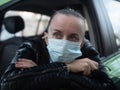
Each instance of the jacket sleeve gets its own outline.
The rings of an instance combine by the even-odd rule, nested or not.
[[[49,83],[46,81],[51,81],[51,80],[55,82],[57,78],[59,84],[54,82],[55,86],[59,85],[63,85],[65,84],[65,80],[64,83],[60,83],[62,79],[59,78],[65,78],[68,72],[67,69],[66,64],[62,63],[52,63],[50,64],[48,59],[50,58],[46,52],[38,52],[39,50],[41,51],[45,51],[43,46],[40,46],[41,45],[43,44],[38,44],[39,43],[43,43],[35,40],[32,41],[26,42],[22,44],[16,53],[16,54],[11,63],[8,67],[4,74],[3,75],[1,79],[1,88],[0,90],[40,90],[40,88],[45,88],[41,90],[43,90],[47,87],[42,83]],[[24,58],[32,60],[38,64],[39,66],[31,68],[25,69],[19,69],[15,68],[15,62],[19,60],[19,58]],[[38,55],[42,55],[42,57],[40,56]],[[42,58],[42,62],[41,59],[38,58]],[[24,80],[22,79],[23,77],[24,79]],[[38,46],[36,45],[40,45]],[[68,81],[67,79],[66,81]],[[26,78],[27,77],[29,78]],[[25,82],[27,83],[24,83]],[[50,86],[51,88],[51,85]]]
[[[1,90],[45,90],[51,88],[68,87],[70,87],[73,88],[68,90],[72,90],[108,90],[115,90],[114,84],[112,82],[109,78],[106,73],[99,71],[95,71],[92,75],[91,77],[88,77],[81,74],[82,73],[76,74],[68,72],[66,64],[62,63],[48,63],[34,67],[25,69],[16,69],[14,64],[17,59],[21,57],[22,58],[27,58],[32,60],[36,62],[36,55],[34,50],[32,48],[31,50],[31,45],[28,43],[27,43],[21,47],[16,54],[16,55],[13,60],[13,61],[9,66],[5,73],[4,74],[1,79]],[[22,53],[23,52],[25,53]]]

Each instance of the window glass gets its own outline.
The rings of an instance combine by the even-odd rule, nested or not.
[[[12,0],[0,0],[0,6],[1,6],[9,2],[10,1]]]
[[[5,19],[7,17],[14,16],[18,15],[22,17],[24,21],[25,25],[25,26],[24,30],[21,31],[15,34],[17,36],[25,36],[23,37],[28,36],[32,36],[41,34],[45,29],[48,24],[48,22],[50,18],[49,16],[38,14],[40,13],[35,13],[23,11],[8,11],[5,15]],[[3,33],[1,35],[1,39],[9,38],[5,36],[6,34],[10,37],[11,35],[11,37],[14,35],[9,34],[9,36],[4,27],[4,24],[2,30]],[[4,36],[3,34],[4,32]]]
[[[120,48],[120,2],[119,1],[111,0],[103,0],[103,1],[108,12],[108,15],[112,24],[114,32],[116,39],[117,46]]]

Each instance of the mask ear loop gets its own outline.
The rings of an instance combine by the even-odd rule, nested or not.
[[[48,43],[48,36],[47,33],[46,35],[44,31],[44,36],[43,34],[42,39],[44,39],[46,43],[47,45]]]
[[[41,38],[43,39],[47,38],[47,35],[46,35]]]
[[[42,39],[44,39],[48,38],[48,35],[46,31],[44,31],[44,33],[42,35]]]

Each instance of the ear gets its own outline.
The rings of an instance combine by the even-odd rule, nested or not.
[[[48,45],[48,33],[46,32],[44,32],[44,38],[47,45]]]

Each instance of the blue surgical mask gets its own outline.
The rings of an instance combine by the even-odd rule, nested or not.
[[[80,46],[80,42],[74,42],[66,40],[58,39],[48,39],[48,46],[47,47],[51,58],[53,62],[60,62],[69,63],[73,61],[78,57],[82,56],[82,53],[80,49],[81,49]]]

